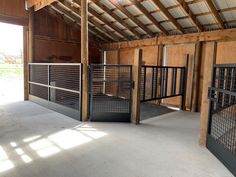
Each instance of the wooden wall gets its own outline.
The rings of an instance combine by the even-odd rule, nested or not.
[[[81,58],[80,31],[70,26],[64,22],[57,19],[49,14],[44,10],[40,10],[35,13],[34,18],[34,36],[35,42],[34,40],[35,50],[34,48],[35,55],[34,53],[35,62],[61,62],[65,63],[70,62],[80,62]],[[100,55],[99,46],[96,42],[91,40],[89,47],[89,59],[91,63],[96,63],[100,62]]]
[[[2,22],[15,24],[25,26],[29,25],[28,24],[28,13],[25,9],[25,0],[0,0],[0,21]]]

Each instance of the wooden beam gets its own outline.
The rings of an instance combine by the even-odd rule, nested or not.
[[[129,1],[133,2],[136,7],[144,14],[145,14],[145,15],[156,27],[160,29],[161,33],[165,33],[163,34],[168,35],[168,31],[161,25],[160,24],[147,10],[148,9],[144,8],[140,2],[136,0],[131,0]]]
[[[92,0],[93,4],[94,3],[105,12],[108,14],[117,21],[131,32],[136,36],[139,38],[141,38],[141,37],[140,33],[135,30],[134,28],[130,27],[128,23],[125,22],[127,21],[122,20],[119,16],[114,13],[106,6],[100,2],[96,0]]]
[[[192,92],[192,100],[191,111],[193,112],[197,112],[197,109],[199,109],[198,104],[198,100],[200,85],[199,87],[200,79],[201,64],[202,50],[202,42],[197,42],[195,45],[194,63],[194,71],[193,75],[194,73]]]
[[[79,26],[77,25],[81,23],[81,19],[77,16],[75,15],[70,11],[68,11],[65,7],[64,9],[61,5],[60,6],[58,2],[56,2],[51,5],[52,6],[65,15],[69,16],[72,19],[77,22],[76,25]],[[100,39],[106,42],[111,41],[110,39],[104,36],[104,34],[92,27],[93,28],[91,28],[88,30],[95,34],[95,36],[96,36]],[[74,22],[73,26],[75,24]]]
[[[103,22],[108,26],[118,33],[122,36],[127,40],[133,39],[129,36],[128,35],[128,34],[123,31],[115,25],[112,23],[111,23],[105,18],[101,15],[99,14],[89,6],[89,13],[90,13],[95,17]],[[73,0],[76,1],[78,0]]]
[[[210,103],[208,97],[208,88],[210,87],[212,78],[212,72],[213,64],[215,64],[216,60],[217,45],[216,42],[209,42],[203,45],[203,58],[204,64],[203,85],[202,102],[201,107],[200,126],[200,133],[199,144],[205,146],[206,144],[206,140],[208,129],[209,111],[209,105]]]
[[[141,78],[142,60],[142,50],[140,49],[135,49],[134,54],[133,72],[133,76],[134,86],[132,100],[132,111],[131,115],[132,119],[132,123],[137,124],[139,124],[140,120],[140,106],[141,82]]]
[[[173,23],[180,32],[185,33],[185,32],[184,30],[181,26],[176,20],[170,13],[162,4],[160,1],[161,0],[152,0],[158,7],[167,18]]]
[[[102,48],[106,50],[112,50],[124,48],[136,48],[148,46],[164,45],[171,44],[177,44],[194,43],[198,42],[217,41],[227,41],[236,40],[236,29],[223,29],[225,30],[220,30],[212,31],[197,33],[186,34],[171,36],[166,36],[158,37],[147,39],[137,40],[126,42],[121,42],[106,44],[102,44]]]
[[[88,80],[88,74],[87,70],[89,62],[88,45],[88,0],[81,0],[81,62],[83,65],[83,70],[82,74],[83,74],[82,80],[83,84],[82,91],[82,119],[83,121],[87,121],[88,119]]]
[[[34,12],[33,8],[30,8],[29,11],[29,43],[28,54],[29,52],[28,56],[29,58],[28,62],[31,63],[34,61]]]
[[[192,22],[197,28],[199,32],[204,31],[204,29],[200,22],[198,20],[189,7],[187,3],[183,0],[177,0],[180,5],[185,12],[187,14],[188,14],[189,17]]]
[[[221,18],[221,17],[213,3],[212,0],[206,0],[206,2],[210,9],[213,15],[219,24],[222,29],[224,29],[224,23],[222,19]]]
[[[131,14],[126,8],[119,4],[120,3],[116,0],[109,0],[110,4],[111,2],[112,4],[113,5],[123,13],[129,18],[137,25],[143,30],[151,37],[155,36],[154,35],[153,32],[149,29],[140,21]]]
[[[34,10],[37,11],[45,7],[46,6],[47,6],[51,4],[56,1],[58,0],[28,0],[27,7],[29,8],[34,7]]]
[[[29,61],[27,60],[29,59],[28,54],[28,41],[29,37],[28,39],[29,32],[28,30],[29,28],[25,26],[23,28],[23,55],[24,71],[24,99],[25,101],[29,99],[29,88],[28,79],[29,81],[28,75],[29,77],[28,70],[29,72],[28,65]]]
[[[119,41],[120,38],[118,36],[114,35],[115,34],[104,27],[104,26],[100,24],[96,21],[94,19],[91,15],[89,18],[90,23],[89,22],[89,27],[90,29],[93,28],[90,24],[91,23],[93,25],[100,30],[96,30],[98,31],[101,30],[103,34],[103,36],[112,40],[113,41]],[[68,9],[70,9],[71,13],[73,12],[75,14],[79,16],[80,16],[81,12],[79,8],[75,7],[73,2],[69,3],[69,2],[64,0],[60,0],[61,3]],[[78,3],[77,5],[79,6]]]

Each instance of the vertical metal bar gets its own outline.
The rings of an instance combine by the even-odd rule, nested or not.
[[[154,72],[155,68],[153,66],[152,71],[152,86],[151,95],[151,99],[153,99],[154,95],[153,91],[154,93],[154,86],[155,82],[154,84],[155,78],[154,80],[155,74]]]
[[[129,106],[129,111],[130,117],[131,119],[132,107],[132,97],[133,83],[133,70],[132,66],[128,66],[130,67],[130,94],[129,103],[130,101]]]
[[[47,65],[48,69],[48,101],[50,101],[50,86],[49,88],[50,84],[50,65]]]
[[[164,70],[164,68],[161,68],[161,97],[165,96],[164,95],[164,79],[165,73],[163,72]]]
[[[88,71],[90,74],[90,90],[89,88],[90,92],[90,120],[93,116],[93,65],[90,65],[90,67]]]
[[[172,71],[172,76],[171,89],[171,93],[172,95],[176,95],[176,73],[177,69],[175,68],[173,68]]]
[[[185,74],[186,71],[185,68],[181,68],[180,71],[180,81],[179,94],[181,94],[181,102],[180,109],[183,110],[184,110],[184,105],[185,99],[184,101],[185,97],[185,86],[184,86],[186,81]]]
[[[212,117],[212,113],[213,113],[212,109],[214,109],[214,102],[211,98],[210,100],[209,109],[209,117],[208,130],[208,134],[211,134]],[[217,67],[213,66],[212,79],[211,84],[211,88],[214,88],[215,86],[216,72],[216,68]],[[211,92],[210,98],[211,97],[215,94],[215,92]]]
[[[30,74],[31,70],[31,66],[30,68],[31,64],[29,62],[28,67],[28,94],[30,94],[30,83],[29,83],[31,79],[30,77],[32,76]]]
[[[166,97],[167,96],[168,82],[168,68],[165,68],[165,83],[164,96]]]
[[[153,91],[155,91],[154,95],[154,99],[158,98],[157,97],[158,81],[158,67],[155,67],[156,74],[155,81],[155,90]]]
[[[144,77],[143,90],[143,101],[145,101],[146,95],[145,91],[146,93],[146,66],[142,66],[144,67]]]
[[[79,99],[79,110],[80,108],[79,113],[79,117],[80,115],[79,120],[82,121],[82,94],[83,96],[82,91],[82,86],[83,88],[82,82],[83,84],[82,79],[82,72],[83,74],[82,70],[83,68],[81,63],[79,66],[80,67],[79,78],[79,84],[80,82],[79,87],[79,92],[80,90]],[[89,97],[89,93],[88,94],[88,99]],[[89,91],[89,89],[87,90]],[[87,106],[89,106],[88,104]],[[89,84],[88,85],[89,87]]]

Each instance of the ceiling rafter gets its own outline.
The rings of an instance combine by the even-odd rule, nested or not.
[[[88,12],[101,21],[109,27],[111,28],[122,36],[125,39],[121,39],[123,40],[126,39],[124,40],[129,40],[133,38],[130,37],[123,31],[115,25],[111,23],[105,18],[103,17],[94,10],[89,6],[88,7]],[[80,0],[74,0],[71,2],[73,2],[79,5],[80,7]]]
[[[123,20],[117,15],[114,13],[112,13],[112,11],[110,9],[100,2],[96,0],[92,0],[93,4],[94,3],[105,12],[111,16],[116,20],[130,31],[139,38],[141,38],[141,36],[139,32],[138,32],[133,28],[128,25],[128,23],[127,23]]]
[[[89,9],[89,13],[90,13],[97,18],[102,21],[107,25],[118,33],[122,36],[127,40],[129,40],[133,38],[131,37],[126,33],[119,28],[113,23],[111,23],[105,18],[101,15],[99,14],[93,9],[89,6],[88,9]],[[73,0],[75,1],[77,0]]]
[[[141,3],[136,0],[130,0],[145,16],[146,14],[146,16],[156,27],[160,29],[160,31],[166,35],[168,35],[168,33],[166,29],[150,14],[145,7],[143,7]]]
[[[205,1],[209,7],[213,15],[219,24],[222,29],[224,29],[224,23],[221,17],[216,8],[211,0],[205,0]]]
[[[186,2],[183,0],[177,0],[179,4],[186,13],[187,15],[188,13],[189,18],[193,24],[197,27],[198,31],[200,32],[204,31],[204,29],[200,22],[199,22],[197,18],[193,13]]]
[[[184,29],[183,29],[179,23],[177,21],[170,13],[163,5],[160,1],[161,0],[152,0],[154,3],[162,12],[176,27],[180,32],[185,33]]]
[[[149,29],[140,21],[136,18],[125,8],[120,4],[119,3],[118,1],[114,0],[113,0],[108,1],[113,4],[111,5],[113,5],[128,17],[137,25],[143,30],[151,37],[155,36],[154,35],[153,32]]]
[[[61,2],[56,2],[51,5],[52,6],[64,14],[65,14],[75,21],[80,24],[81,21],[80,16],[80,15],[77,16],[72,13],[72,11],[69,11],[61,6],[60,3]],[[113,40],[115,39],[108,37],[110,38],[105,37],[105,35],[104,35],[105,33],[101,33],[100,31],[96,29],[90,24],[89,27],[90,27],[89,31],[90,30],[94,32],[92,33],[99,34],[98,36],[101,36],[107,40],[108,41]],[[95,24],[94,26],[96,26]]]
[[[44,8],[46,12],[52,15],[57,18],[57,19],[62,20],[69,25],[70,25],[75,28],[80,30],[80,24],[75,22],[75,20],[70,17],[68,17],[63,13],[58,10],[54,10],[50,4],[49,6],[48,6]],[[104,42],[108,42],[112,41],[107,39],[107,38],[93,30],[91,30],[93,34],[92,35],[90,31],[90,34],[89,35],[93,38],[95,38],[98,43],[101,39]],[[68,19],[71,19],[69,23]],[[74,21],[71,21],[72,20]]]

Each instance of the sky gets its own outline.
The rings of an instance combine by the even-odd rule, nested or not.
[[[23,27],[21,26],[13,25],[4,23],[0,23],[0,53],[3,52],[6,54],[13,55],[20,55],[23,50]]]

